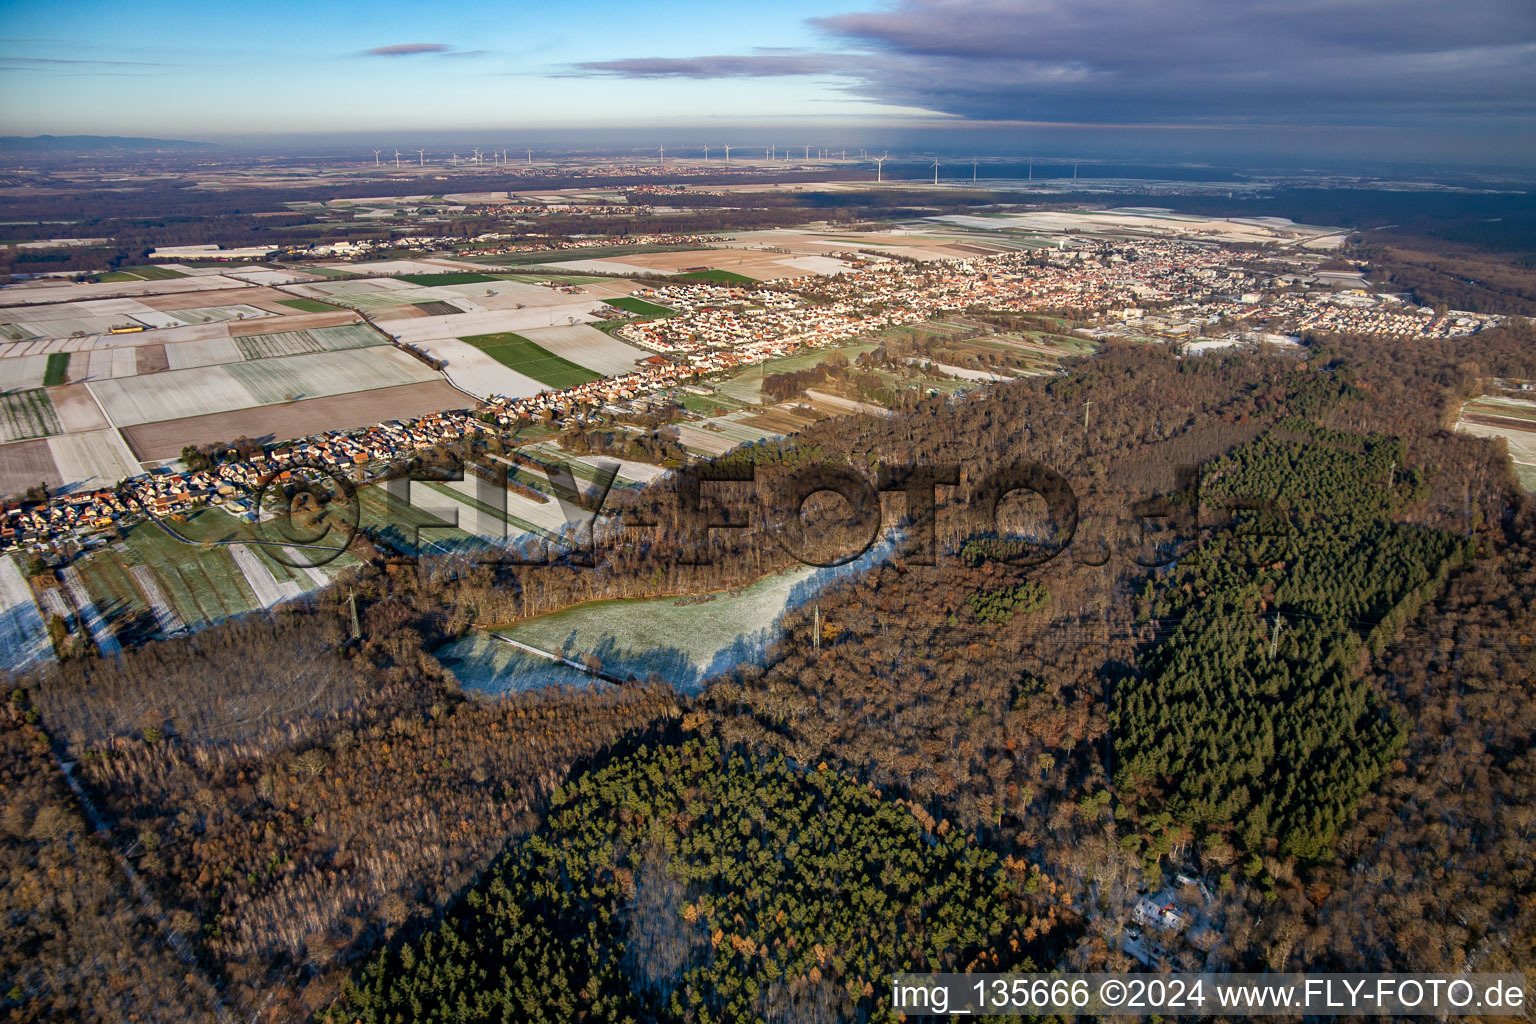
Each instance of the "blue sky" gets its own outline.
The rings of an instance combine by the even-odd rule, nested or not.
[[[436,128],[442,129],[678,123],[710,117],[851,117],[895,111],[840,91],[836,80],[822,75],[704,81],[680,78],[627,80],[573,74],[575,64],[632,57],[691,58],[699,54],[812,49],[824,40],[806,21],[826,7],[784,1],[758,7],[707,2],[666,3],[646,12],[633,2],[412,4],[395,2],[134,4],[77,0],[71,3],[1,3],[0,84],[8,98],[0,124],[5,134],[135,134],[193,136],[230,133]],[[442,51],[369,56],[370,49],[439,46]]]
[[[818,125],[866,131],[1085,133],[1134,141],[1204,139],[1208,148],[1248,141],[1282,152],[1290,142],[1353,147],[1362,155],[1536,162],[1536,5],[1529,0],[802,0],[751,5],[710,2],[467,3],[313,2],[150,4],[0,0],[0,85],[5,95],[0,134],[110,134],[208,138],[269,133],[373,135],[386,145],[410,145],[431,133],[524,132],[668,128],[676,139],[700,139],[733,126],[795,126],[779,142],[819,141],[810,130]]]

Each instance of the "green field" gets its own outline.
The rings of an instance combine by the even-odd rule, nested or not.
[[[307,298],[299,298],[295,299],[280,299],[275,301],[281,304],[302,312],[327,312],[336,311],[343,308],[316,300]]]
[[[459,339],[476,347],[506,366],[553,388],[566,388],[596,380],[602,376],[552,353],[533,342],[514,333],[499,333],[466,337]]]
[[[643,316],[655,318],[663,318],[676,315],[676,311],[671,308],[652,303],[630,296],[624,296],[616,298],[604,300],[604,304]]]
[[[103,584],[115,580],[110,562],[117,562],[121,570],[140,564],[150,568],[173,607],[187,625],[194,628],[254,609],[259,604],[227,547],[189,544],[173,538],[152,523],[140,523],[127,530],[120,550],[109,549],[91,559],[89,574],[101,575]],[[307,592],[316,586],[307,573],[278,561],[263,543],[254,527],[213,506],[192,513],[186,521],[170,524],[190,541],[243,541],[278,583],[296,582]],[[328,577],[344,566],[357,564],[357,558],[348,551],[320,571]]]
[[[70,353],[53,353],[48,355],[43,381],[44,387],[49,387],[63,384],[67,377],[70,360]]]
[[[755,284],[759,281],[753,278],[727,271],[719,270],[705,270],[673,275],[668,278],[673,281],[694,281],[736,285],[741,284]]]
[[[100,276],[99,280],[117,282],[139,280],[166,280],[185,277],[183,272],[160,266],[137,266],[125,268]]]
[[[744,405],[757,405],[764,401],[761,389],[762,376],[810,368],[822,362],[834,352],[841,352],[852,362],[861,354],[878,348],[880,344],[873,342],[858,342],[807,350],[759,364],[715,385],[718,394]]]
[[[690,393],[685,393],[678,399],[683,407],[689,411],[708,416],[719,415],[741,407],[739,403],[732,402],[728,404],[717,399]]]
[[[0,443],[32,438],[49,436],[61,433],[61,428],[56,412],[46,391],[40,388],[14,391],[0,395]]]
[[[422,286],[430,286],[475,284],[493,281],[498,279],[490,275],[472,272],[462,272],[458,273],[448,272],[439,274],[412,274],[400,275],[398,279]]]
[[[151,568],[172,605],[187,625],[193,628],[253,609],[258,603],[226,548],[214,547],[204,548],[177,541],[152,523],[141,523],[129,529],[124,536],[124,565],[142,564]],[[211,509],[194,513],[187,522],[173,524],[177,530],[195,539],[249,539],[251,531],[220,510]],[[91,562],[93,572],[109,573],[105,558],[99,556]]]
[[[410,554],[484,543],[465,531],[447,524],[429,511],[391,496],[383,486],[364,486],[357,490],[361,528],[396,549]]]

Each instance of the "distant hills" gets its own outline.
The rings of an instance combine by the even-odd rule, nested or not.
[[[132,151],[145,152],[168,151],[190,151],[215,148],[213,144],[193,141],[146,138],[85,135],[64,136],[41,135],[32,137],[12,136],[0,136],[0,150],[17,153],[63,153],[72,152],[87,153]]]

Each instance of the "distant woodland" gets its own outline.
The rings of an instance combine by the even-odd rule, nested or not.
[[[570,1020],[889,1020],[878,979],[893,968],[1127,967],[1119,942],[1137,894],[1185,871],[1211,886],[1212,963],[1251,970],[1504,970],[1536,965],[1536,762],[1536,503],[1516,488],[1500,445],[1451,432],[1456,408],[1491,376],[1536,377],[1536,333],[1520,323],[1449,343],[1310,336],[1305,357],[1265,351],[1180,360],[1156,347],[1112,344],[1059,377],[1018,380],[958,398],[917,400],[895,417],[841,417],[720,462],[771,467],[833,462],[863,470],[954,462],[970,480],[1017,461],[1041,461],[1069,478],[1079,503],[1070,547],[1039,565],[1010,564],[999,523],[1039,548],[1060,539],[1032,502],[1009,498],[992,523],[942,487],[929,559],[907,497],[887,498],[887,520],[907,522],[907,548],[789,614],[765,665],[741,665],[685,699],[660,678],[483,700],[463,691],[430,652],[481,622],[505,622],[591,599],[722,590],[789,564],[789,555],[751,529],[710,531],[704,558],[670,481],[624,495],[616,528],[630,538],[588,566],[367,562],[318,600],[128,651],[120,660],[79,659],[15,679],[1,729],[0,854],[9,928],[0,959],[0,1010],[11,1020],[417,1020]],[[830,546],[841,513],[835,504],[813,512]]]

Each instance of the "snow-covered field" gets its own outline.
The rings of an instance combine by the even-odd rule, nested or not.
[[[0,669],[13,671],[22,669],[51,657],[53,653],[43,617],[32,596],[31,590],[18,564],[11,557],[0,555]]]
[[[654,354],[626,344],[584,323],[527,329],[517,333],[556,355],[605,376],[618,376],[635,371],[637,362]]]
[[[115,656],[121,654],[121,646],[111,626],[98,612],[75,567],[71,566],[62,570],[60,574],[63,584],[76,608],[79,616],[103,656]]]
[[[270,571],[250,549],[243,545],[230,545],[229,550],[236,564],[263,608],[268,608],[301,595],[304,589],[296,582],[291,581],[279,583]]]

